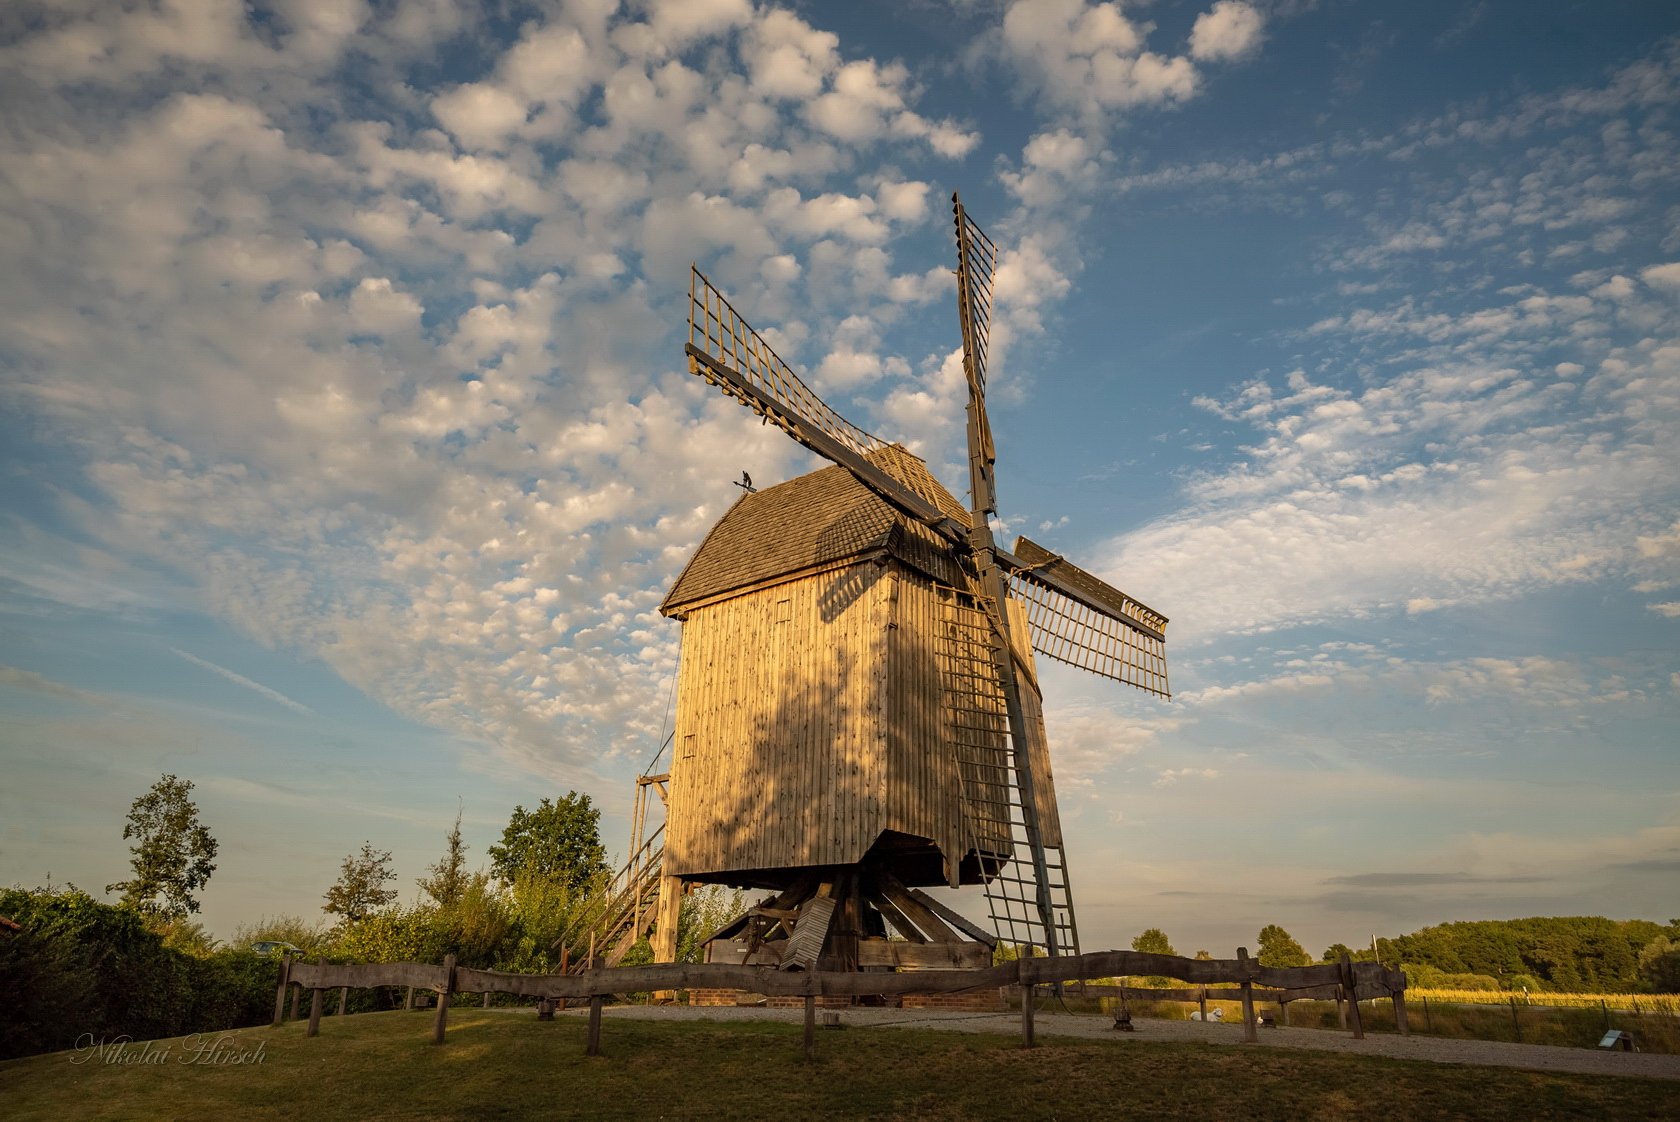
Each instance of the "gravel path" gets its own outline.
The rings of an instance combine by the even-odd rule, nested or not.
[[[1433,1037],[1421,1035],[1370,1034],[1360,1041],[1345,1033],[1314,1028],[1260,1028],[1260,1041],[1265,1046],[1344,1052],[1430,1062],[1509,1067],[1560,1073],[1631,1076],[1680,1080],[1680,1056]],[[1115,1032],[1108,1017],[1040,1012],[1034,1017],[1037,1034],[1087,1038],[1117,1042],[1185,1041],[1235,1045],[1243,1043],[1241,1023],[1201,1022],[1136,1018],[1136,1032]],[[981,1014],[857,1007],[841,1011],[842,1023],[849,1027],[886,1029],[908,1027],[1015,1035],[1020,1032],[1017,1013]],[[734,1021],[765,1020],[802,1023],[804,1010],[757,1007],[614,1006],[603,1011],[614,1018]]]

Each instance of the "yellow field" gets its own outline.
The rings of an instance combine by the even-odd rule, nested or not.
[[[1468,990],[1408,988],[1405,994],[1409,1000],[1424,998],[1445,1003],[1478,1004],[1508,1004],[1513,998],[1520,1004],[1557,1007],[1608,1007],[1614,1010],[1647,1012],[1680,1015],[1680,994],[1594,994]]]

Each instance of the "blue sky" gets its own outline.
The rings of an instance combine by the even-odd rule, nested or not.
[[[623,849],[632,778],[663,738],[678,635],[654,606],[747,469],[762,486],[813,468],[813,458],[686,374],[680,357],[688,262],[696,260],[831,402],[864,428],[907,443],[960,488],[961,407],[948,203],[953,188],[1003,249],[992,397],[1002,518],[1170,615],[1171,704],[1056,667],[1045,671],[1049,725],[1085,945],[1109,946],[1161,925],[1182,949],[1228,951],[1278,921],[1314,948],[1441,920],[1539,914],[1680,915],[1680,455],[1680,17],[1669,4],[1088,3],[1083,0],[763,5],[746,0],[478,5],[200,2],[145,7],[16,4],[0,15],[0,760],[0,881],[101,886],[125,874],[125,807],[165,770],[192,779],[223,858],[202,902],[214,931],[276,911],[314,915],[342,857],[366,840],[394,852],[405,893],[437,853],[458,805],[478,858],[516,804],[579,788],[603,805],[608,845]]]

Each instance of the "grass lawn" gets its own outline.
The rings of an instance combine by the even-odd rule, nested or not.
[[[1023,1051],[1015,1038],[900,1029],[819,1031],[816,1063],[803,1063],[799,1026],[776,1023],[709,1024],[605,1019],[602,1057],[584,1057],[584,1020],[566,1015],[544,1024],[530,1012],[452,1010],[447,1044],[430,1045],[431,1014],[394,1012],[325,1019],[320,1037],[307,1039],[302,1024],[240,1030],[227,1049],[263,1050],[260,1064],[186,1064],[181,1040],[153,1042],[153,1055],[167,1049],[164,1063],[106,1063],[94,1054],[59,1053],[0,1064],[0,1103],[9,1122],[24,1119],[263,1119],[332,1122],[339,1119],[734,1118],[1080,1119],[1117,1116],[1264,1119],[1680,1118],[1680,1085],[1668,1081],[1544,1074],[1267,1048],[1043,1038],[1039,1049]]]

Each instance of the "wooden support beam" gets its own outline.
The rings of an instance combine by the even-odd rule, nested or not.
[[[486,990],[482,995],[482,1002],[481,1007],[484,1009],[489,1009],[491,1005],[491,999],[492,995],[490,991]]]
[[[996,948],[997,940],[995,935],[944,904],[920,888],[910,890],[910,896],[925,907],[970,938],[991,948]]]
[[[443,970],[444,980],[438,995],[433,1032],[433,1043],[441,1045],[445,1039],[447,1016],[451,998],[456,982],[456,955],[450,954],[444,959]]]
[[[883,966],[914,970],[975,969],[989,967],[993,951],[982,944],[974,942],[921,944],[875,938],[860,940],[858,946],[858,963],[860,967]]]
[[[962,941],[961,937],[931,909],[914,897],[906,887],[893,875],[884,871],[879,876],[881,891],[904,915],[927,935],[930,942],[939,943],[953,943]]]
[[[318,1035],[322,1011],[323,999],[323,990],[317,986],[312,989],[311,1005],[307,1032],[307,1036],[312,1037]],[[317,965],[324,965],[324,958],[317,960]]]
[[[337,1015],[342,1016],[347,1014],[348,1010],[348,996],[350,987],[346,985],[340,988],[339,999],[337,1011]]]
[[[807,994],[804,998],[804,1057],[807,1063],[813,1061],[815,1057],[815,999],[813,995]]]
[[[1021,1025],[1023,1048],[1032,1048],[1036,1046],[1034,1017],[1035,1009],[1035,987],[1030,984],[1024,984],[1020,987],[1021,999]]]
[[[604,995],[597,994],[590,997],[586,1045],[586,1056],[600,1056],[601,1023]]]
[[[277,1028],[281,1026],[284,1020],[286,991],[288,987],[290,960],[289,954],[283,954],[279,967],[279,977],[276,995],[274,1012],[271,1027]]]
[[[1348,1018],[1355,1039],[1364,1039],[1364,1032],[1358,1003],[1357,982],[1350,956],[1345,951],[1342,956],[1341,965],[1344,977],[1343,983],[1348,1003]]]
[[[412,1010],[414,1007],[414,987],[409,985],[406,989],[404,1008],[406,1010]]]
[[[881,914],[890,926],[912,944],[927,944],[929,940],[885,895],[877,891],[870,894],[869,901]]]
[[[294,984],[291,987],[290,1010],[290,1020],[297,1021],[299,1014],[299,1003],[304,987],[300,985]]]
[[[1243,1023],[1244,1027],[1244,1042],[1258,1042],[1255,1019],[1252,982],[1245,978],[1240,984]],[[1247,948],[1239,947],[1237,953],[1239,963],[1246,969],[1249,963]]]
[[[1404,994],[1404,990],[1395,990],[1392,995],[1396,1023],[1399,1033],[1404,1036],[1409,1035],[1409,1026]]]

